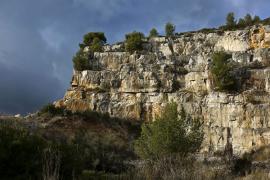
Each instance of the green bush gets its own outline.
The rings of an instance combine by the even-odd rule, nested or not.
[[[85,70],[89,70],[91,69],[90,60],[90,55],[94,53],[95,52],[103,52],[103,46],[106,42],[107,40],[103,32],[91,32],[84,35],[83,43],[79,44],[80,48],[79,50],[73,58],[73,66],[75,70],[81,71]],[[87,47],[89,48],[87,52],[84,52],[84,48]]]
[[[90,32],[86,34],[85,34],[83,39],[83,43],[81,44],[80,45],[80,46],[82,49],[87,46],[92,46],[95,40],[96,39],[97,39],[99,43],[104,44],[105,44],[107,40],[104,33],[102,32]]]
[[[135,151],[141,158],[148,159],[155,159],[163,156],[170,155],[176,153],[181,156],[185,156],[189,153],[195,152],[199,150],[203,139],[203,135],[202,124],[198,119],[193,119],[184,112],[183,108],[180,114],[177,111],[177,103],[169,103],[164,109],[161,114],[161,116],[151,123],[147,123],[143,124],[142,129],[141,135],[135,143]]]
[[[143,49],[143,45],[142,47],[143,42],[144,34],[140,32],[133,32],[126,35],[125,49],[127,49],[125,50],[131,53],[134,53],[135,51],[139,51]]]
[[[94,38],[93,42],[89,47],[89,49],[93,52],[102,52],[103,50],[103,44],[101,40],[100,42],[100,39],[96,37],[97,38]]]
[[[236,78],[233,76],[232,72],[234,69],[232,65],[231,66],[228,60],[231,58],[231,55],[224,52],[216,52],[218,53],[214,53],[212,57],[213,61],[212,65],[210,70],[213,77],[213,81],[215,86],[216,86],[216,90],[221,91],[227,91],[236,90]]]
[[[75,70],[80,71],[86,70],[90,70],[91,68],[89,57],[89,53],[83,51],[83,49],[79,49],[79,50],[73,58],[73,66]]]
[[[175,25],[169,22],[168,22],[165,27],[166,36],[169,37],[173,37],[175,34]]]
[[[150,30],[149,35],[150,38],[159,36],[158,31],[154,28]]]

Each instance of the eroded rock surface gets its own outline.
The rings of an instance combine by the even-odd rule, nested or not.
[[[258,26],[243,30],[211,33],[189,33],[183,34],[174,39],[173,48],[175,53],[171,52],[165,37],[154,38],[145,42],[143,52],[131,55],[123,50],[124,45],[120,43],[116,45],[106,45],[104,53],[95,53],[93,58],[89,59],[93,68],[83,72],[74,71],[71,85],[62,100],[56,102],[56,106],[62,106],[74,111],[83,111],[89,109],[107,113],[113,116],[125,117],[149,121],[154,119],[168,102],[173,101],[184,107],[187,112],[204,120],[205,129],[205,139],[202,152],[232,150],[234,154],[239,155],[270,143],[270,70],[268,66],[270,61],[270,53],[269,49],[270,33],[268,26]],[[245,71],[235,74],[239,80],[240,91],[234,93],[216,92],[214,88],[209,70],[212,61],[211,53],[222,50],[233,54],[231,61],[241,67],[245,67]]]

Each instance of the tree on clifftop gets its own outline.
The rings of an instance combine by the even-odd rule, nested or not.
[[[80,45],[79,43],[80,48],[76,54],[73,58],[73,65],[74,69],[78,71],[89,70],[91,69],[90,64],[90,55],[93,55],[94,52],[103,52],[103,46],[106,42],[107,40],[104,33],[102,32],[90,32],[86,34],[85,33],[83,40],[83,41]],[[85,47],[88,47],[88,51],[85,51]]]
[[[102,52],[102,47],[106,42],[107,40],[104,33],[102,32],[90,32],[86,34],[85,34],[83,39],[83,43],[79,44],[80,48],[83,49],[88,46],[90,51],[95,52]]]
[[[166,36],[169,37],[173,37],[175,34],[175,25],[169,22],[168,22],[165,27]]]
[[[253,19],[253,23],[255,24],[260,23],[261,20],[259,16],[255,15]]]
[[[139,51],[143,49],[142,43],[143,43],[144,34],[143,33],[134,31],[134,32],[127,34],[126,33],[126,38],[125,47],[126,51],[131,52],[129,53],[134,53],[135,51]]]
[[[157,30],[154,28],[152,29],[151,30],[149,34],[150,39],[152,37],[157,37],[159,35]]]
[[[232,28],[236,26],[236,22],[235,19],[234,14],[235,13],[231,12],[227,14],[226,20],[226,24],[227,28]]]

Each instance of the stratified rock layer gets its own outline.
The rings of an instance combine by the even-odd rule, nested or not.
[[[75,111],[93,110],[108,113],[113,116],[133,118],[149,121],[154,119],[168,102],[173,101],[178,103],[179,107],[184,107],[187,112],[204,120],[205,129],[205,139],[202,152],[221,151],[232,149],[234,154],[239,155],[270,143],[270,95],[270,71],[268,67],[270,60],[269,44],[270,40],[270,26],[258,26],[243,30],[208,33],[185,33],[174,39],[173,48],[175,53],[171,52],[165,37],[152,38],[144,43],[144,52],[132,54],[123,51],[123,43],[104,46],[105,51],[101,53],[95,53],[93,58],[89,59],[92,65],[92,70],[82,71],[83,72],[74,71],[70,89],[66,93],[64,98],[55,104]],[[209,69],[212,60],[211,56],[213,52],[222,50],[233,54],[231,61],[241,67],[245,67],[243,71],[239,71],[236,75],[239,82],[240,91],[235,93],[215,92]]]

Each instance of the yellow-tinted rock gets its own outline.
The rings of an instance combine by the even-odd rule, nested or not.
[[[260,48],[270,48],[270,26],[260,26],[260,27],[256,29],[251,32],[251,40],[250,44],[251,48],[255,48],[253,49]]]

